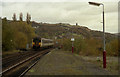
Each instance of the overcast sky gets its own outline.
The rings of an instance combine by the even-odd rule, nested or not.
[[[0,2],[0,9],[1,7],[0,11],[2,11],[2,17],[6,17],[11,20],[14,12],[17,16],[17,20],[19,17],[19,13],[22,12],[24,17],[24,21],[26,18],[26,13],[28,12],[30,15],[31,13],[32,21],[42,22],[55,23],[68,23],[73,24],[77,23],[81,26],[85,26],[93,30],[97,30],[102,31],[102,6],[93,6],[88,4],[88,1],[91,1],[100,2],[102,1],[98,0],[90,0],[83,1],[78,0],[73,2],[74,1],[68,0],[61,0],[63,1],[57,0],[52,1],[50,0],[45,0],[44,2],[41,0],[42,1],[35,0],[34,2],[29,0],[25,1],[20,0],[19,2],[15,2],[15,0],[11,0],[11,2],[8,2],[8,0],[3,0],[5,1]],[[105,5],[105,27],[106,32],[115,33],[119,32],[118,31],[118,0],[106,0],[103,2],[102,3]]]

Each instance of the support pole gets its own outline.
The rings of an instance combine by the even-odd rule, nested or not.
[[[72,41],[72,54],[74,52],[74,48],[73,43]]]
[[[103,54],[103,68],[106,68],[106,54],[105,41],[105,29],[104,16],[104,5],[102,3],[103,7],[103,49],[104,47]]]

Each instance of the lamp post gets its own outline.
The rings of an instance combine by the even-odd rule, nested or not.
[[[101,4],[103,7],[103,49],[104,47],[103,54],[103,68],[106,68],[106,55],[105,42],[105,28],[104,15],[104,4],[100,3],[93,2],[89,2],[90,5],[100,6]]]

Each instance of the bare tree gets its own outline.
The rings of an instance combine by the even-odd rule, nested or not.
[[[13,17],[13,21],[14,21],[18,20],[16,18],[16,14],[14,12],[12,19]]]
[[[78,26],[78,23],[76,23],[76,26]]]
[[[20,13],[20,18],[19,16],[20,21],[23,21],[23,15],[24,14]]]
[[[29,25],[31,19],[31,15],[28,13],[27,12],[26,21]]]

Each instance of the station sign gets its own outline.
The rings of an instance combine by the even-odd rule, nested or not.
[[[75,41],[75,39],[73,38],[71,38],[71,41]]]

